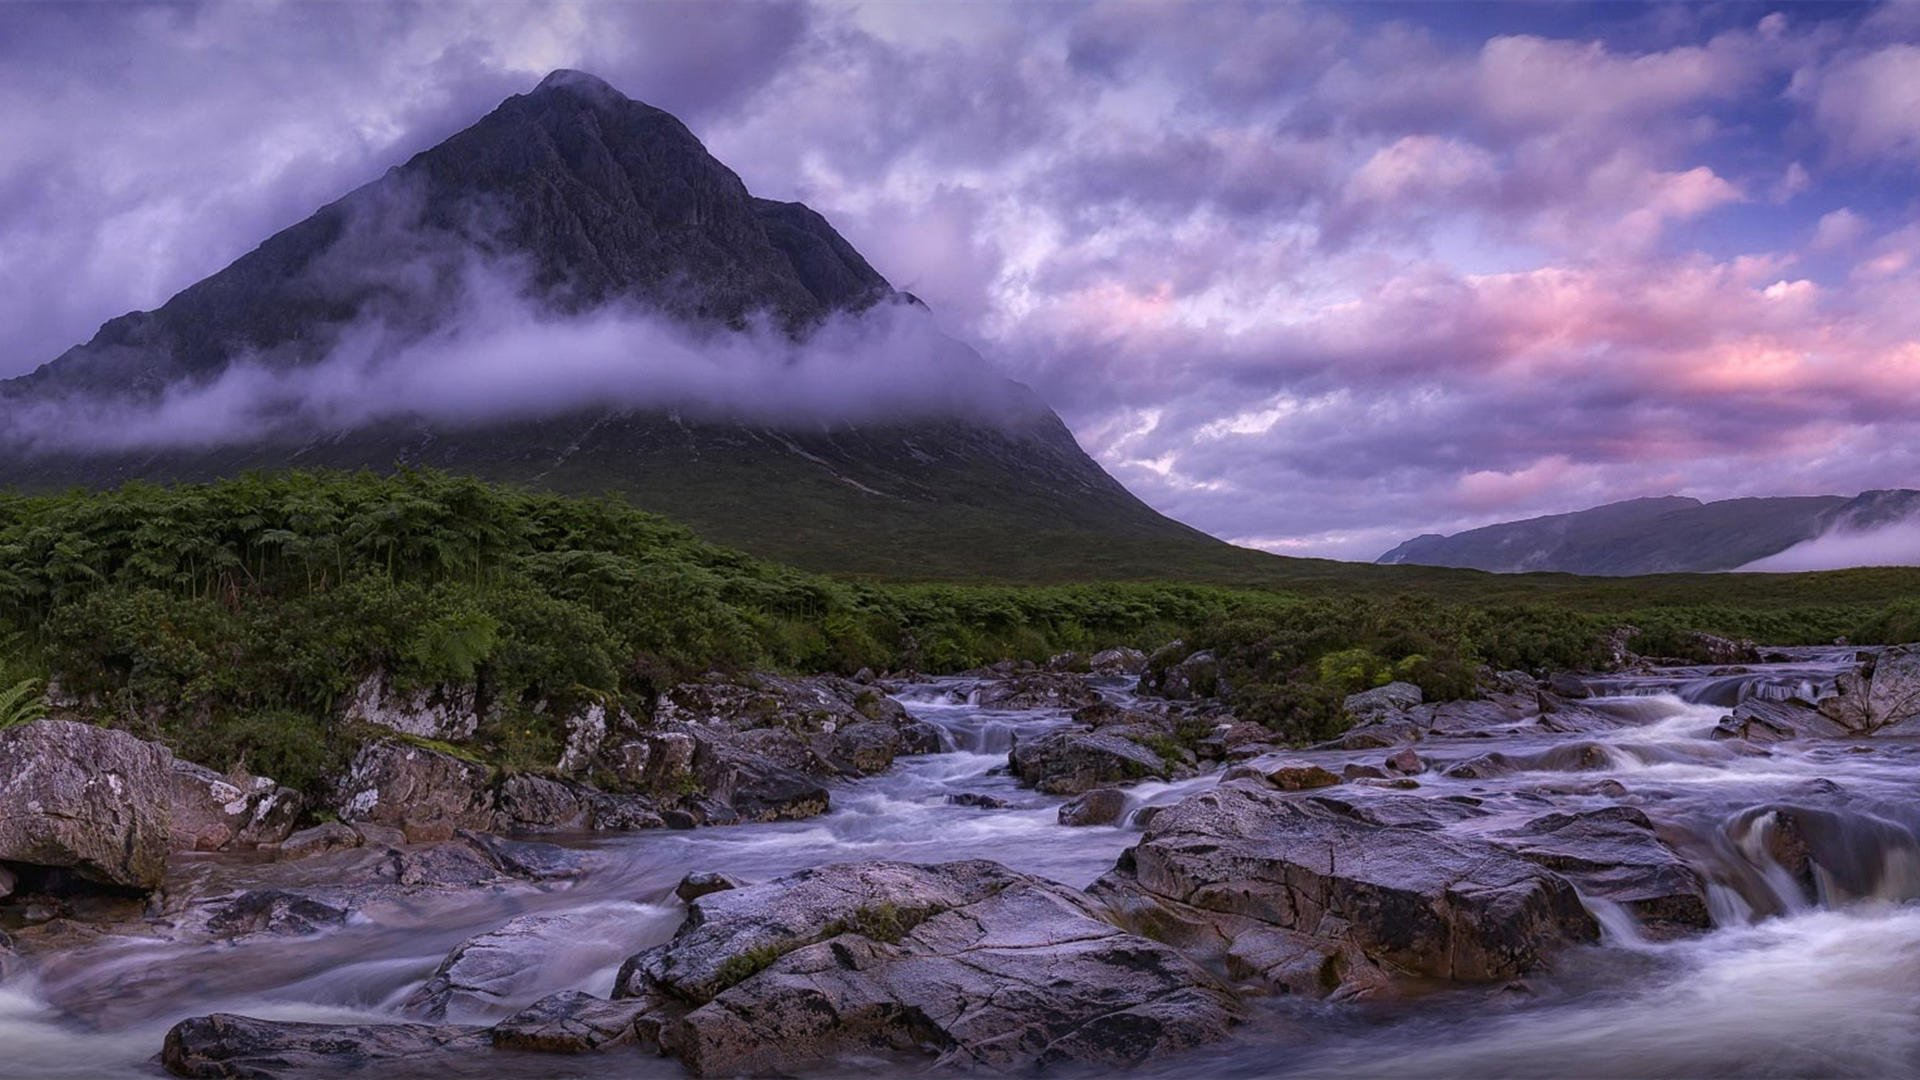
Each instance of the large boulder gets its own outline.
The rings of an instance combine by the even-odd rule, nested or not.
[[[1616,806],[1590,811],[1548,814],[1499,835],[1499,839],[1519,854],[1568,878],[1587,896],[1620,904],[1651,930],[1662,933],[1698,931],[1712,927],[1703,881],[1657,834],[1653,823],[1636,807]]]
[[[1491,842],[1446,832],[1436,814],[1462,815],[1472,811],[1406,795],[1350,801],[1282,792],[1240,780],[1189,798],[1153,817],[1142,838],[1093,889],[1132,925],[1199,955],[1216,957],[1235,974],[1297,992],[1367,994],[1383,989],[1391,972],[1466,983],[1502,980],[1534,970],[1562,944],[1596,940],[1598,927],[1567,880]]]
[[[486,830],[492,828],[495,810],[490,771],[485,765],[430,748],[396,740],[381,740],[362,747],[336,788],[336,814],[343,822],[365,821],[401,829],[412,842],[448,840],[459,829]]]
[[[379,1076],[429,1075],[459,1057],[478,1059],[493,1052],[485,1028],[395,1024],[342,1025],[264,1020],[229,1014],[215,1014],[181,1021],[168,1032],[160,1059],[175,1076],[195,1078],[262,1078],[364,1070]]]
[[[802,819],[825,813],[830,805],[830,793],[819,781],[734,737],[699,740],[692,770],[706,796],[725,805],[740,822],[759,822]]]
[[[981,860],[928,866],[886,862],[825,866],[769,882],[699,897],[672,941],[631,958],[618,977],[615,996],[655,1001],[649,1021],[661,1046],[698,1075],[780,1074],[824,1068],[850,1053],[932,1058],[934,1067],[1028,1072],[1047,1067],[1120,1068],[1219,1039],[1241,1018],[1240,1009],[1207,973],[1169,947],[1124,932],[1103,920],[1097,907],[1076,890]]]
[[[1155,749],[1127,737],[1123,729],[1082,730],[1068,727],[1017,740],[1009,756],[1009,771],[1022,783],[1049,794],[1076,795],[1100,787],[1137,782],[1146,779],[1167,779],[1175,767]]]
[[[1853,733],[1920,734],[1920,645],[1904,645],[1865,655],[1856,669],[1840,675],[1834,693],[1819,702],[1820,713]]]
[[[402,1004],[406,1012],[438,1023],[450,1015],[462,1020],[499,1014],[507,1009],[523,1007],[539,999],[548,961],[562,942],[575,946],[593,940],[600,928],[585,914],[568,912],[522,914],[493,931],[468,939],[453,949],[428,980]]]
[[[163,882],[172,829],[173,757],[167,749],[123,732],[70,721],[45,719],[0,733],[0,862],[67,871],[95,883],[144,891],[158,888]]]
[[[1423,694],[1419,687],[1411,683],[1397,681],[1347,696],[1343,702],[1344,711],[1358,723],[1374,723],[1396,719],[1409,710],[1423,703]]]
[[[171,847],[181,851],[217,851],[278,843],[288,838],[304,807],[303,797],[265,777],[227,777],[198,764],[175,759],[171,765]]]

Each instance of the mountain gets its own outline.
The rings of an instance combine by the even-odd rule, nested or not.
[[[416,362],[424,342],[453,359],[452,386],[470,390],[460,363],[486,346],[463,338],[461,321],[497,306],[472,283],[507,278],[537,324],[611,310],[644,312],[708,343],[748,340],[806,344],[826,326],[916,310],[821,216],[803,205],[759,199],[678,120],[582,73],[559,71],[474,124],[285,230],[154,310],[115,317],[88,340],[0,391],[0,484],[32,490],[210,478],[252,469],[434,467],[575,493],[618,493],[725,543],[821,570],[915,577],[1148,575],[1175,561],[1262,559],[1153,512],[1089,458],[1051,409],[956,342],[940,341],[928,379],[955,404],[872,407],[849,421],[813,412],[791,418],[670,400],[572,401],[567,407],[514,414],[511,401],[469,418],[396,402],[359,402],[338,422],[299,396],[374,394],[385,369]],[[519,388],[579,376],[579,366],[535,348],[511,357]]]
[[[1468,568],[1499,572],[1553,571],[1589,575],[1630,575],[1734,570],[1822,538],[1868,533],[1920,519],[1920,490],[1886,490],[1846,496],[1743,498],[1708,503],[1677,496],[1629,500],[1577,512],[1502,523],[1447,536],[1428,534],[1406,541],[1380,557],[1378,563]]]

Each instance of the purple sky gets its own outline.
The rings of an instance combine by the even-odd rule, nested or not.
[[[1848,493],[1920,480],[1920,7],[1451,5],[589,5],[5,5],[0,23],[0,377],[32,369],[125,310],[152,307],[343,192],[445,136],[557,67],[581,67],[682,118],[759,194],[819,208],[891,279],[930,302],[944,325],[1047,398],[1106,467],[1159,509],[1230,539],[1286,552],[1370,558],[1408,536],[1651,494]]]

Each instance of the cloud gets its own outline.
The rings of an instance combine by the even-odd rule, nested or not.
[[[1909,520],[1867,530],[1834,531],[1796,545],[1776,554],[1737,568],[1743,572],[1791,572],[1825,570],[1862,566],[1920,566],[1920,521]]]
[[[415,319],[365,318],[338,331],[331,349],[316,361],[291,365],[256,356],[239,356],[213,378],[173,383],[157,396],[93,395],[36,401],[7,410],[5,435],[32,452],[203,447],[253,441],[299,441],[384,423],[420,421],[453,428],[617,410],[660,411],[696,420],[729,420],[782,427],[908,421],[927,416],[966,416],[993,423],[1016,422],[1037,408],[1029,394],[996,374],[973,351],[938,332],[924,310],[907,302],[886,303],[861,314],[832,318],[797,342],[767,320],[744,331],[701,330],[639,308],[616,306],[565,316],[529,300],[524,278],[509,266],[472,261],[435,328],[422,334]]]

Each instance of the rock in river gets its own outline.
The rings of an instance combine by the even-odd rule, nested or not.
[[[1382,795],[1352,802],[1284,792],[1238,780],[1189,798],[1154,817],[1141,840],[1092,889],[1136,926],[1191,951],[1218,956],[1233,970],[1296,991],[1365,993],[1384,985],[1388,971],[1469,983],[1504,979],[1533,970],[1563,943],[1595,941],[1599,930],[1567,880],[1495,844],[1442,832],[1424,799]]]
[[[1049,1066],[1122,1067],[1222,1038],[1241,1017],[1239,1006],[1203,970],[1170,948],[1116,929],[1076,890],[981,860],[926,866],[888,862],[833,865],[699,898],[672,941],[629,959],[617,982],[616,996],[657,1001],[651,1020],[661,1046],[699,1075],[767,1074],[820,1068],[849,1053],[933,1057],[938,1066],[1024,1072]]]
[[[84,879],[111,886],[149,891],[162,885],[171,838],[173,758],[166,748],[118,731],[70,721],[45,719],[0,733],[0,862],[71,871]]]

